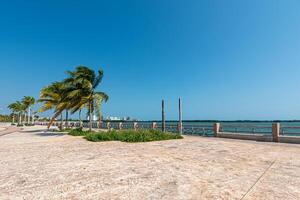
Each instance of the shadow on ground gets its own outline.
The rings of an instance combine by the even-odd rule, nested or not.
[[[37,133],[34,135],[41,136],[62,136],[66,134],[62,132],[57,132],[49,130],[50,131],[45,131],[45,129],[39,129],[35,130],[31,130],[21,131],[23,133]]]
[[[43,132],[46,130],[44,129],[37,129],[33,130],[23,130],[20,132],[25,133],[30,133]]]
[[[50,136],[64,136],[65,134],[64,133],[56,132],[51,132],[47,131],[49,132],[39,132],[34,135],[41,136],[47,136],[45,137]]]

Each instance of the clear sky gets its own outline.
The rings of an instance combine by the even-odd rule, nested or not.
[[[166,119],[177,119],[177,99],[182,96],[184,119],[300,119],[300,2],[296,0],[277,1],[273,0],[179,0],[154,0],[66,1],[59,0],[43,1],[34,0],[20,1],[11,0],[0,2],[0,113],[8,113],[6,105],[27,95],[31,95],[37,98],[41,87],[65,77],[64,71],[73,69],[78,65],[85,65],[95,69],[104,68],[105,76],[99,89],[108,93],[110,97],[109,103],[103,105],[104,115],[119,116],[129,116],[140,119],[160,119],[160,104],[163,97],[166,102]]]

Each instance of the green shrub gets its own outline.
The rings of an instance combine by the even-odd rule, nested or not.
[[[90,132],[84,131],[80,128],[75,128],[77,129],[64,129],[64,131],[68,131],[68,134],[74,136],[84,136],[88,133]]]
[[[133,142],[146,142],[164,140],[176,139],[180,139],[184,138],[182,136],[178,134],[166,133],[156,130],[136,130],[138,131],[132,130],[123,130],[119,131],[115,130],[110,130],[112,131],[104,132],[95,132],[89,133],[91,132],[86,132],[85,139],[95,142],[104,141],[112,141]]]

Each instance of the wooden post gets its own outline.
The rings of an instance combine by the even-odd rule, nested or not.
[[[179,134],[182,134],[182,105],[180,97],[179,100],[179,121],[178,128]]]
[[[138,124],[139,123],[135,122],[133,124],[133,129],[136,130],[137,130],[138,126]]]
[[[215,138],[216,136],[217,138],[220,131],[220,123],[216,123],[213,125],[214,134]]]
[[[122,122],[121,121],[118,125],[119,130],[121,130],[123,126]]]
[[[164,105],[164,100],[162,100],[162,132],[165,132],[165,118]]]
[[[110,122],[107,122],[106,125],[106,126],[109,131],[110,127]]]
[[[156,122],[152,122],[151,128],[154,129],[156,129],[157,125],[157,123]]]
[[[273,123],[272,126],[272,132],[273,142],[279,142],[280,127],[280,123]]]

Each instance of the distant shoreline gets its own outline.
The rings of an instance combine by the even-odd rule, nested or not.
[[[206,122],[210,123],[221,122],[237,122],[248,123],[263,122],[267,123],[274,122],[300,122],[300,120],[182,120],[182,122]],[[100,120],[103,122],[161,122],[161,120],[130,120],[126,121],[122,120]],[[178,120],[166,120],[166,122],[178,122]],[[75,119],[74,119],[68,120],[71,121],[79,121]],[[87,120],[83,120],[83,122],[88,122]]]
[[[182,122],[300,122],[300,120],[182,120]],[[140,122],[159,122],[162,120],[140,120]],[[166,122],[178,122],[178,120],[166,120]],[[102,121],[107,121],[105,120],[104,120]]]

